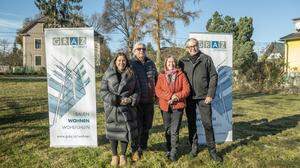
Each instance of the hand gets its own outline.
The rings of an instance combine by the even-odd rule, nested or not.
[[[127,105],[131,103],[132,102],[131,98],[124,97],[126,98],[122,98],[120,104],[121,105]]]
[[[172,104],[180,99],[174,94],[173,94],[171,98],[168,102],[168,104]]]
[[[171,98],[172,102],[178,101],[180,99],[175,95],[177,94],[173,94]]]
[[[209,96],[207,96],[204,101],[205,104],[210,104],[212,102],[212,98]]]

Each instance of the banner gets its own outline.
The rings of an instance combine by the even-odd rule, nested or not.
[[[96,103],[95,72],[94,39],[94,30],[91,28],[54,28],[52,29],[45,29],[45,43],[47,70],[48,92],[49,113],[50,133],[50,147],[72,147],[89,146],[96,147],[97,145]]]
[[[188,37],[198,39],[199,43],[200,50],[211,57],[218,73],[218,82],[216,92],[214,99],[212,103],[212,121],[215,135],[215,139],[217,143],[221,143],[227,141],[232,141],[232,65],[233,43],[233,38],[231,34],[202,33],[190,33]],[[196,121],[199,144],[204,144],[206,143],[204,130],[201,121],[199,112],[197,115],[197,123]]]

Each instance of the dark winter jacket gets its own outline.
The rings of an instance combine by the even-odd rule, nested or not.
[[[185,56],[179,60],[179,66],[186,75],[189,81],[189,83],[191,87],[191,95],[190,93],[191,98],[196,99],[205,99],[206,96],[210,96],[210,97],[214,98],[217,83],[218,77],[214,64],[210,56],[207,55],[201,52],[199,52],[197,56],[198,56],[197,60],[193,63],[190,58],[191,57],[189,54]]]
[[[158,73],[155,65],[153,61],[146,57],[145,58],[145,62],[144,64],[139,61],[136,57],[135,57],[131,59],[130,63],[138,79],[141,91],[142,91],[141,94],[140,102],[143,103],[152,103],[154,102],[155,94],[155,85]]]
[[[121,79],[119,82],[117,75],[117,71],[113,60],[104,75],[102,79],[101,88],[101,97],[103,98],[105,115],[106,127],[106,137],[111,140],[130,141],[134,140],[138,136],[136,108],[134,106],[138,103],[140,96],[140,88],[132,69],[128,67],[121,75]],[[132,99],[132,103],[128,105],[120,105],[120,100],[125,97],[129,97]],[[130,71],[132,72],[130,76]]]

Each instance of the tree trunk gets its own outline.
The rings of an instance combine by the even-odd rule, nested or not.
[[[157,22],[156,33],[156,39],[155,39],[157,47],[156,60],[156,65],[158,72],[160,71],[162,67],[161,60],[161,45],[160,41],[161,37],[160,30],[161,27],[159,18],[159,13],[157,13],[157,17],[156,24]]]
[[[162,65],[161,61],[162,63],[161,56],[160,41],[158,38],[156,41],[157,48],[156,59],[156,66],[158,71],[160,71],[162,67]]]

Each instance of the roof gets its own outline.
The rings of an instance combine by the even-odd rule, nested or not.
[[[284,44],[282,43],[277,42],[274,42],[270,43],[267,47],[264,52],[264,55],[271,56],[269,55],[276,53],[280,53],[283,57],[284,53]]]
[[[39,17],[39,18],[34,20],[24,28],[22,29],[24,30],[19,31],[21,32],[19,33],[24,35],[32,28],[37,24],[40,23],[45,23],[46,21],[46,17]],[[94,30],[94,35],[100,37],[101,40],[105,39],[104,38],[102,34]],[[87,27],[92,27],[86,24],[83,24]]]
[[[25,34],[26,33],[37,24],[40,23],[44,23],[45,21],[45,17],[41,17],[39,18],[34,20],[24,28],[22,29],[24,30],[20,31],[21,34]]]
[[[300,39],[300,32],[294,32],[296,33],[292,33],[283,37],[280,38],[280,42],[281,41],[291,40]]]
[[[300,20],[300,16],[299,18],[295,18],[291,20],[296,21]]]

